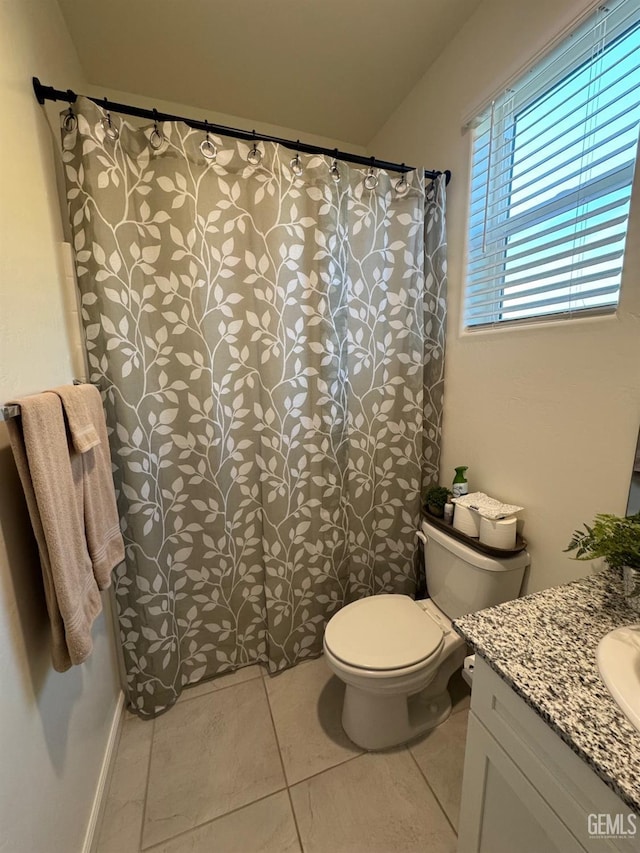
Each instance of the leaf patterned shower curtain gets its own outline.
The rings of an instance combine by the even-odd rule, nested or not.
[[[375,191],[363,187],[364,171],[339,163],[340,182],[332,180],[328,158],[302,155],[303,175],[293,174],[290,150],[261,142],[262,162],[249,164],[247,143],[213,136],[218,158],[208,160],[201,149],[205,134],[180,123],[164,125],[161,150],[149,147],[153,126],[112,117],[119,139],[109,139],[101,110],[87,99],[78,100],[78,128],[63,132],[63,156],[91,380],[103,389],[127,559],[116,572],[115,589],[130,706],[142,715],[154,715],[173,704],[184,685],[260,660],[274,672],[321,651],[324,624],[347,601],[380,592],[413,593],[421,489],[437,478],[443,381],[445,278],[444,181],[438,178],[426,199],[422,172],[410,173],[404,196],[393,188],[397,175],[381,173]]]

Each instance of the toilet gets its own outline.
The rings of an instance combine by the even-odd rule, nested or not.
[[[450,678],[462,665],[467,652],[465,643],[453,630],[451,620],[468,613],[498,604],[518,597],[530,558],[524,551],[503,560],[480,553],[424,521],[417,534],[423,543],[429,599],[419,602],[401,594],[380,594],[354,601],[337,612],[327,624],[324,639],[324,656],[329,667],[346,685],[342,715],[342,726],[352,742],[367,750],[379,750],[405,743],[446,720],[452,709],[447,687]]]

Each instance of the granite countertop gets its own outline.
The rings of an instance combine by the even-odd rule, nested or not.
[[[598,574],[459,618],[453,624],[455,629],[489,665],[620,797],[635,812],[640,813],[640,734],[620,711],[600,677],[596,661],[596,647],[603,636],[617,627],[640,622],[640,615],[627,607],[622,596],[621,572],[607,570]]]

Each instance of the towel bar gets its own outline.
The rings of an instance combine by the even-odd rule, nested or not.
[[[20,415],[20,407],[17,403],[8,405],[0,406],[0,421],[6,421]],[[73,384],[75,385],[86,384],[86,380],[73,379]]]

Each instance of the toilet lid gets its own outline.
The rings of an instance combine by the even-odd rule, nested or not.
[[[408,596],[395,594],[381,594],[358,600],[344,607],[330,619],[325,631],[325,643],[330,652],[345,663],[357,668],[377,670],[399,669],[421,662],[439,652],[443,639],[443,632],[433,619]]]

